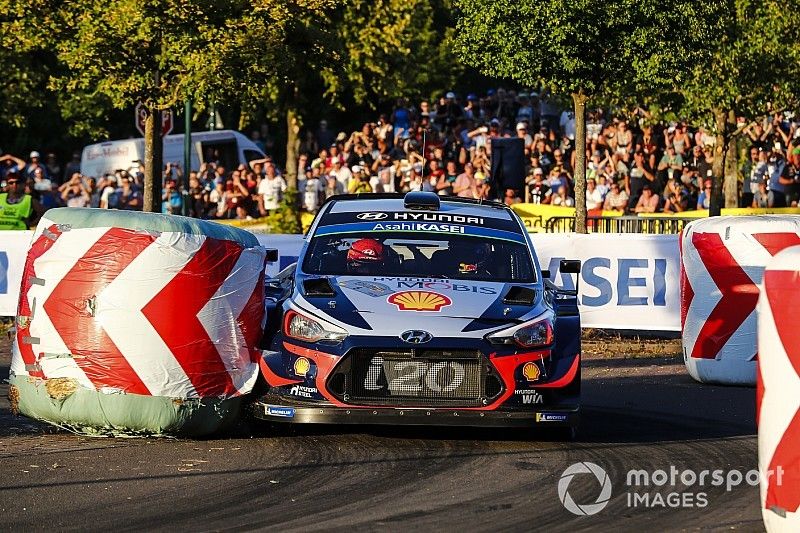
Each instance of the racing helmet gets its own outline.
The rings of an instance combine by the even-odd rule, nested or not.
[[[346,260],[348,272],[369,274],[378,272],[377,269],[381,267],[385,262],[386,256],[386,251],[384,245],[375,239],[369,238],[364,238],[354,241],[348,251]]]

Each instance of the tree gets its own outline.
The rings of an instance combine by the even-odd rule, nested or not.
[[[594,0],[455,0],[461,15],[457,25],[456,41],[462,60],[489,75],[508,78],[529,86],[546,86],[554,92],[571,94],[576,122],[576,160],[575,177],[576,231],[586,233],[585,172],[585,107],[589,98],[633,90],[637,87],[673,86],[676,81],[684,81],[688,70],[687,63],[703,53],[703,44],[713,36],[714,3],[698,2],[691,0],[621,0],[614,2],[598,2]],[[671,43],[668,49],[662,42],[669,34]]]
[[[161,211],[161,163],[160,112],[189,98],[201,106],[204,102],[223,101],[250,102],[262,96],[265,85],[281,83],[298,52],[292,47],[296,34],[302,33],[307,20],[322,19],[335,0],[236,0],[220,3],[201,0],[76,0],[63,2],[59,0],[0,0],[0,11],[7,13],[7,30],[18,36],[16,44],[22,50],[52,51],[63,67],[50,81],[51,88],[61,93],[84,93],[87,98],[104,97],[116,108],[130,107],[140,100],[148,110],[145,137],[145,210]],[[315,42],[310,54],[324,47],[322,42]]]
[[[44,90],[48,73],[46,68],[36,64],[34,54],[7,49],[0,51],[0,69],[5,73],[3,83],[0,87],[0,122],[18,127],[24,126],[28,117],[42,107]],[[3,24],[0,24],[0,38],[4,43],[13,42],[14,36],[9,34]]]
[[[464,67],[452,58],[453,21],[449,19],[451,9],[449,0],[350,0],[339,9],[334,17],[336,34],[341,44],[344,72],[329,71],[324,77],[328,96],[338,100],[347,91],[357,104],[367,104],[374,108],[378,103],[392,101],[400,96],[412,98],[427,97],[433,92],[449,88]]]
[[[747,124],[777,110],[800,103],[800,28],[793,15],[800,6],[796,0],[778,2],[774,0],[727,0],[719,12],[718,33],[707,44],[711,52],[694,65],[691,76],[677,88],[680,114],[690,118],[695,125],[704,125],[716,136],[712,174],[713,184],[710,214],[718,216],[722,207],[737,207],[736,139],[744,132],[744,125],[737,123],[737,118],[744,117]]]
[[[292,33],[290,44],[284,51],[285,63],[284,76],[264,85],[261,101],[269,104],[266,115],[286,122],[286,175],[288,188],[296,188],[298,175],[297,162],[301,142],[299,134],[307,116],[319,112],[321,102],[343,109],[361,105],[373,109],[400,96],[411,97],[425,96],[450,85],[463,68],[453,60],[449,52],[453,29],[448,0],[353,0],[338,4],[325,19],[309,19]],[[255,117],[262,109],[253,108],[244,110],[244,116]],[[324,42],[324,47],[313,44]]]

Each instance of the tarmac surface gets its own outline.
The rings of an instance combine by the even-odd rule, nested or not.
[[[264,425],[242,425],[232,434],[207,440],[85,438],[10,414],[5,381],[0,386],[0,530],[214,530],[267,529],[287,531],[348,530],[576,531],[602,529],[661,531],[693,529],[762,531],[758,489],[744,481],[732,488],[711,486],[710,472],[703,486],[683,484],[680,473],[690,468],[698,477],[702,471],[745,472],[758,468],[754,388],[705,386],[689,378],[677,357],[632,357],[614,356],[584,360],[582,426],[577,442],[564,442],[546,432],[439,428],[338,427],[322,426],[283,430]],[[593,516],[577,516],[566,510],[558,495],[559,479],[570,464],[589,461],[606,471],[612,488],[609,504]],[[580,505],[596,503],[602,484],[591,474],[577,474],[567,486],[570,499]],[[678,473],[663,486],[629,484],[629,470],[672,471]],[[0,353],[0,380],[7,378],[9,359]]]

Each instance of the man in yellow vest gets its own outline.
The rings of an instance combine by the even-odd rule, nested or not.
[[[369,193],[373,192],[370,183],[369,176],[359,164],[352,167],[352,172],[353,176],[350,181],[348,187],[348,193]]]
[[[25,193],[25,183],[17,173],[9,173],[6,178],[6,192],[0,194],[0,230],[25,230],[36,223],[44,211],[38,201],[30,195]]]

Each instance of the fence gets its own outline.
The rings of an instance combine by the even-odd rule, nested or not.
[[[591,233],[633,233],[656,234],[678,234],[688,222],[697,219],[692,217],[649,217],[627,216],[588,216],[587,221],[587,230]],[[567,216],[552,216],[545,223],[545,232],[551,233],[573,232],[575,225],[575,217]]]

